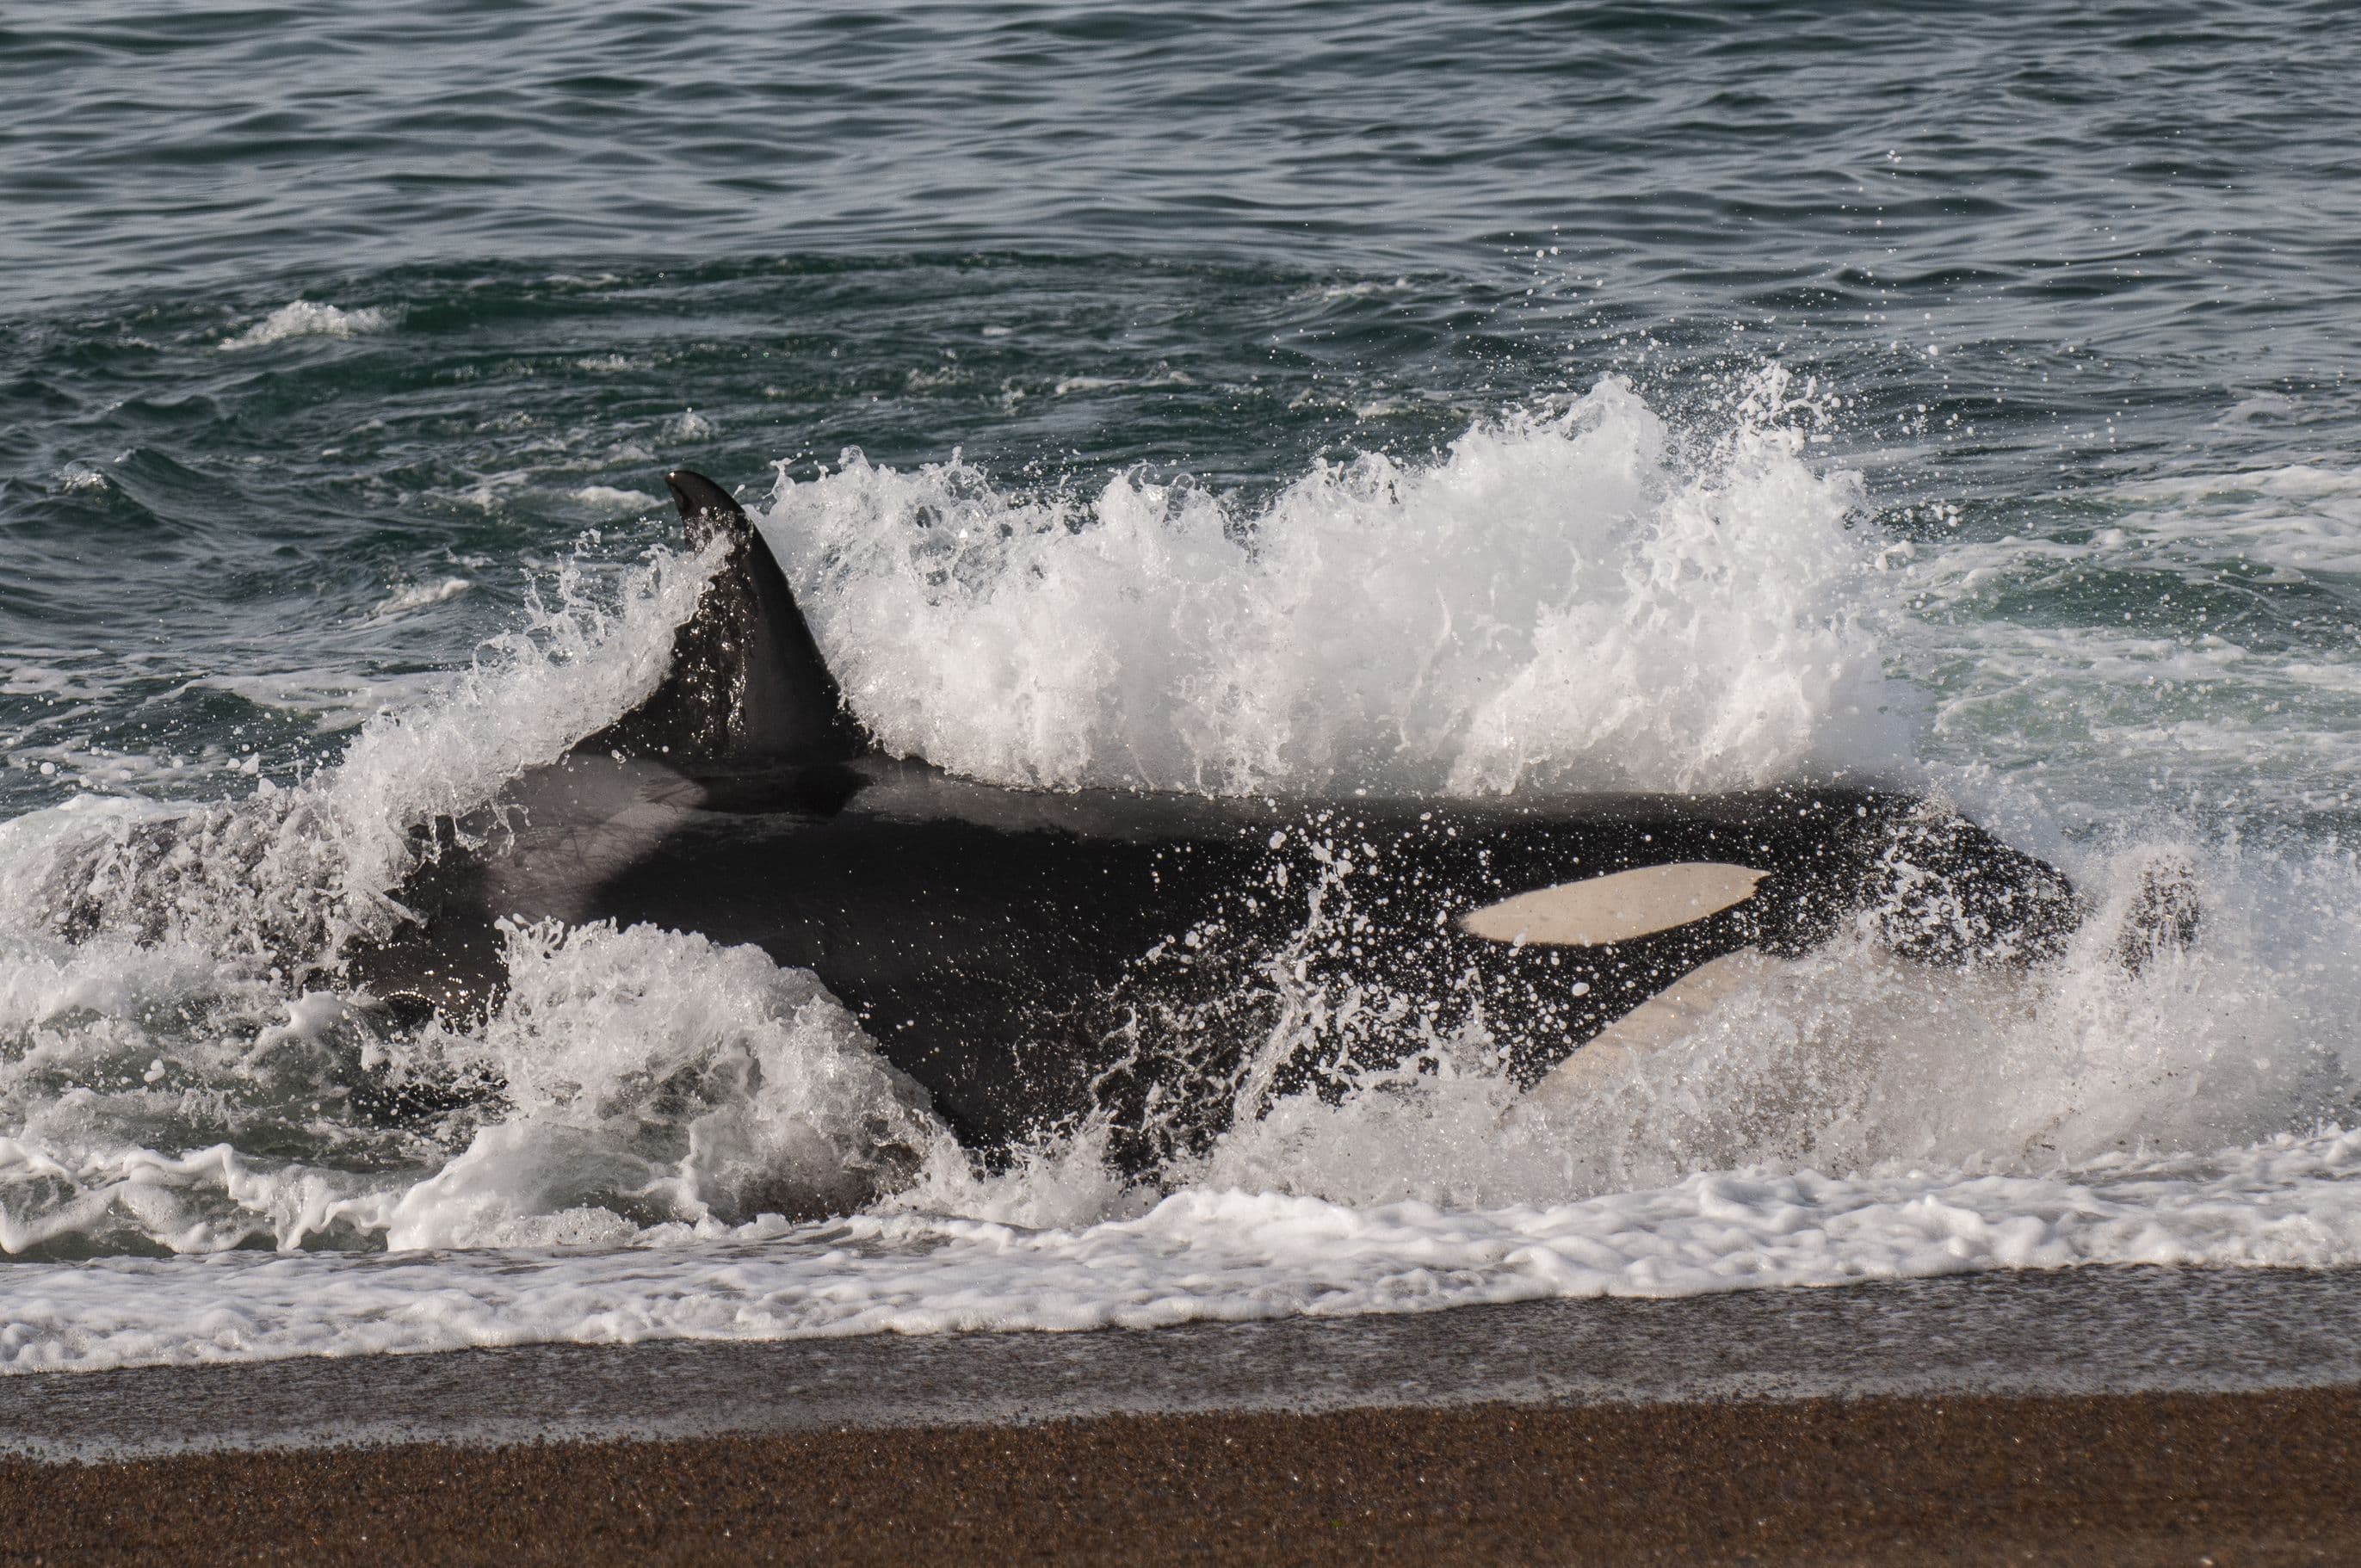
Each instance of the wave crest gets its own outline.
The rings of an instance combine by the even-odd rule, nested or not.
[[[782,479],[760,523],[796,581],[855,708],[887,747],[982,779],[1057,787],[1095,784],[1228,794],[1357,789],[1405,794],[1747,787],[1812,768],[1897,766],[1907,757],[1911,699],[1881,675],[1863,580],[1876,560],[1847,523],[1861,495],[1856,476],[1814,472],[1797,434],[1766,417],[1746,418],[1697,465],[1675,459],[1664,421],[1622,380],[1609,378],[1565,408],[1479,424],[1422,466],[1375,453],[1318,466],[1258,506],[1192,486],[1118,476],[1089,501],[1009,496],[959,459],[900,473],[848,452],[840,469],[809,482]]]

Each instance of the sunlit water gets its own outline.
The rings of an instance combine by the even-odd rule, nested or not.
[[[0,115],[0,1360],[20,1368],[537,1341],[1133,1324],[2109,1261],[2361,1264],[2356,795],[2361,762],[2361,272],[2348,88],[2361,60],[2335,6],[2035,7],[1986,44],[1940,18],[1864,20],[1853,6],[872,8],[809,21],[752,6],[192,13],[115,4],[0,26],[13,87]],[[1087,1133],[983,1171],[898,1095],[852,1020],[808,978],[683,932],[536,929],[514,939],[512,995],[480,1032],[392,1035],[288,957],[375,918],[412,824],[468,804],[609,719],[650,684],[702,566],[674,554],[660,473],[686,463],[744,488],[862,718],[889,748],[1013,784],[1343,793],[1728,787],[1830,769],[1936,789],[2076,876],[2103,912],[2086,941],[2031,976],[1933,975],[1839,947],[1748,988],[1675,1049],[1544,1115],[1476,1065],[1331,1103],[1292,1101],[1143,1185],[1115,1176]],[[2196,866],[2208,917],[2193,949],[2128,976],[2103,927],[2159,853]],[[458,1064],[509,1085],[483,1109],[398,1114],[363,1091],[411,1067]],[[141,861],[136,825],[180,812],[179,858]]]

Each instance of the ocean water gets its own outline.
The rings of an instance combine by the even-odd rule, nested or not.
[[[2025,5],[1980,22],[1832,4],[868,7],[799,15],[719,0],[703,5],[203,8],[98,3],[0,24],[0,1367],[31,1370],[539,1343],[1130,1326],[2117,1263],[2361,1266],[2361,342],[2360,39],[2334,5]],[[1126,1180],[1087,1130],[985,1169],[895,1094],[858,1023],[807,976],[685,932],[538,927],[511,937],[512,994],[480,1030],[396,1032],[303,967],[380,906],[412,828],[556,755],[646,690],[705,568],[678,551],[660,475],[686,464],[743,488],[862,719],[889,748],[1012,785],[1349,794],[1722,788],[1835,771],[1936,791],[2076,877],[2103,912],[2069,954],[2027,974],[1926,972],[1846,944],[1767,975],[1579,1105],[1532,1106],[1476,1066],[1277,1108],[1181,1164]],[[2194,868],[2206,920],[2191,948],[2126,974],[2110,925],[2162,858]],[[506,1084],[482,1107],[426,1112],[387,1087],[456,1066]]]

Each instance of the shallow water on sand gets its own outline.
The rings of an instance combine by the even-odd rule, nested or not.
[[[2345,1386],[2361,1378],[2349,1272],[2094,1268],[1885,1281],[1831,1290],[1735,1292],[1669,1301],[1552,1299],[1451,1312],[1301,1318],[1089,1334],[879,1335],[758,1343],[664,1340],[631,1348],[533,1345],[453,1355],[321,1357],[264,1365],[28,1375],[0,1382],[0,1451],[83,1461],[182,1452],[423,1442],[480,1444],[1051,1421],[1140,1413],[1326,1410],[1476,1404],[1609,1405],[1867,1398],[2231,1392]]]
[[[0,1361],[23,1368],[567,1339],[1158,1322],[2103,1262],[2357,1262],[2355,789],[2361,764],[2361,277],[2346,93],[2359,49],[2334,6],[2026,6],[1990,32],[1834,5],[881,8],[799,19],[745,5],[185,12],[122,3],[0,25],[21,88],[0,113]],[[862,718],[892,747],[1011,784],[1289,791],[1723,787],[1831,768],[1939,789],[2117,904],[2160,852],[2196,865],[2209,916],[2195,949],[2130,978],[2095,940],[2023,981],[1900,974],[1868,950],[1833,950],[1740,997],[1679,1048],[1577,1113],[1499,1123],[1510,1090],[1473,1068],[1332,1105],[1292,1102],[1143,1189],[1110,1174],[1087,1135],[990,1173],[914,1125],[917,1174],[846,1188],[875,1153],[865,1043],[801,978],[682,936],[544,931],[514,953],[521,1002],[467,1037],[392,1036],[296,979],[264,934],[333,932],[384,888],[409,825],[473,799],[619,712],[692,590],[658,476],[686,464],[745,487]],[[401,1065],[458,1058],[520,1086],[489,1110],[390,1116],[354,1087]],[[223,804],[186,863],[116,881],[96,851],[144,817]],[[148,916],[68,940],[51,917],[61,899]]]

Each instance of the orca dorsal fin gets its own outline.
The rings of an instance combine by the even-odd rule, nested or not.
[[[638,707],[578,745],[578,751],[693,762],[769,761],[797,762],[841,762],[874,750],[852,718],[772,552],[741,507],[712,479],[682,469],[665,477],[681,516],[689,549],[702,551],[719,535],[730,541],[729,553],[708,583],[697,609],[675,631],[669,669],[656,690]]]

